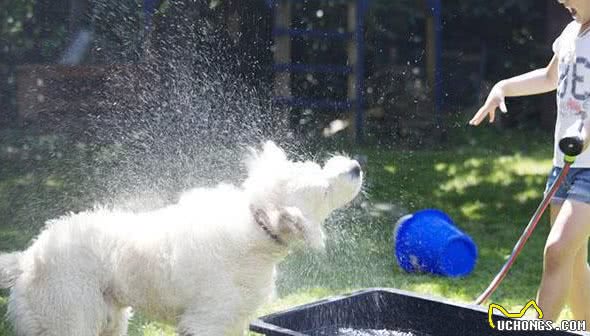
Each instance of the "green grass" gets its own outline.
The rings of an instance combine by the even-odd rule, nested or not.
[[[453,132],[444,149],[416,150],[393,148],[347,148],[349,152],[362,152],[368,156],[365,195],[349,209],[339,212],[326,224],[330,239],[325,254],[295,251],[281,265],[277,299],[257,311],[257,315],[269,313],[292,306],[366,287],[391,287],[415,291],[462,302],[471,302],[487,286],[504,262],[541,199],[547,174],[551,165],[550,135],[542,133],[499,131],[481,128],[476,130],[462,130]],[[89,149],[55,139],[40,139],[36,137],[24,137],[19,133],[0,135],[0,219],[0,250],[21,249],[38,232],[39,224],[66,211],[83,209],[91,206],[91,200],[85,194],[86,182],[77,163],[94,157]],[[400,216],[424,208],[439,208],[448,213],[463,230],[472,236],[478,246],[480,255],[475,272],[464,278],[452,279],[427,275],[406,274],[397,267],[392,252],[391,235],[394,223]],[[541,273],[544,240],[548,232],[548,221],[546,215],[506,279],[493,297],[494,302],[517,309],[535,296]],[[173,329],[137,316],[131,323],[131,335],[173,335]],[[0,321],[0,335],[10,335],[6,323]],[[0,296],[0,314],[5,308],[7,291]],[[60,157],[51,154],[60,151]]]

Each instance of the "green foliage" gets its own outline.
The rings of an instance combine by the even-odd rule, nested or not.
[[[33,62],[44,62],[53,61],[55,57],[63,47],[66,31],[66,20],[67,12],[62,9],[67,7],[67,0],[44,1],[40,0],[9,0],[2,3],[0,13],[0,58],[0,63],[20,63],[24,61]]]
[[[18,48],[27,47],[26,43],[30,43],[28,47],[31,47],[31,41],[26,41],[24,29],[25,31],[26,20],[32,20],[33,14],[34,0],[8,0],[0,13],[0,33],[2,36],[2,42],[6,44],[11,44]]]
[[[443,1],[443,80],[446,114],[457,114],[478,103],[491,84],[501,78],[545,65],[551,54],[546,28],[548,19],[547,6],[540,6],[537,0],[478,1]],[[403,1],[373,0],[366,17],[367,93],[368,108],[381,108],[387,117],[380,120],[369,120],[369,133],[384,127],[382,134],[397,134],[402,138],[407,135],[405,129],[431,127],[434,119],[429,87],[426,82],[425,21],[427,14],[423,1]],[[233,52],[240,55],[241,69],[246,76],[255,76],[265,83],[271,83],[270,66],[272,61],[271,40],[271,11],[263,1],[226,0],[174,1],[162,1],[155,19],[155,29],[169,30],[183,20],[193,24],[185,27],[206,27],[218,37],[220,31],[227,31],[227,40],[221,43],[234,45],[219,52]],[[15,65],[25,63],[52,63],[63,50],[72,24],[69,0],[6,0],[0,6],[0,78],[6,78],[6,82],[0,82],[1,102],[11,114],[4,114],[4,118],[14,118]],[[90,3],[86,14],[76,24],[93,25],[95,38],[88,62],[101,64],[139,61],[143,58],[146,40],[141,0],[98,0]],[[346,29],[346,1],[340,0],[295,1],[293,25],[300,28]],[[347,82],[345,76],[304,74],[293,76],[294,94],[305,97],[346,99]],[[346,43],[319,41],[312,39],[296,39],[292,46],[294,62],[344,63],[346,59]],[[294,123],[315,132],[343,114],[335,111],[294,111]],[[504,125],[535,125],[541,109],[533,102],[523,99],[518,108],[527,112],[507,116]],[[189,36],[179,32],[179,41]],[[240,33],[228,32],[238,27]],[[234,22],[237,13],[240,22]]]
[[[0,126],[7,124],[14,124],[16,120],[16,66],[25,63],[47,63],[54,62],[64,46],[66,35],[66,12],[62,11],[67,1],[63,0],[8,0],[0,2],[0,107]]]

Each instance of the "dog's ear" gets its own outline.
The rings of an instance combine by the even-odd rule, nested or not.
[[[297,238],[301,239],[309,246],[317,250],[323,250],[325,246],[324,241],[324,233],[320,224],[318,223],[314,223],[306,218],[298,208],[294,207],[284,207],[279,211],[278,222],[279,235],[283,237],[289,237],[290,239]]]
[[[248,169],[250,173],[255,172],[268,170],[273,171],[285,164],[288,160],[287,156],[284,151],[280,148],[272,141],[267,141],[263,146],[262,151],[257,151],[256,149],[252,148],[249,149],[249,155],[246,161]]]
[[[285,152],[281,149],[272,141],[267,141],[262,151],[258,152],[251,149],[249,158],[246,162],[248,170],[248,176],[242,185],[244,189],[248,190],[253,195],[252,201],[263,203],[263,198],[274,197],[274,192],[278,191],[282,181],[288,174],[289,161]]]
[[[286,161],[287,157],[284,151],[280,148],[272,141],[266,141],[264,145],[263,146],[263,150],[260,156],[261,158],[272,161]]]
[[[249,161],[264,161],[269,162],[286,161],[287,157],[284,151],[274,142],[269,140],[264,143],[261,152],[252,147],[249,148]]]

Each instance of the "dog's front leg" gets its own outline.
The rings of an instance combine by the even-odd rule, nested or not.
[[[241,336],[245,335],[245,330],[243,326],[228,326],[226,321],[216,321],[220,323],[205,323],[205,321],[201,321],[200,323],[195,323],[191,326],[187,325],[181,321],[177,329],[177,333],[181,336],[204,336],[208,335],[231,336]]]
[[[187,309],[181,316],[180,320],[177,327],[177,333],[182,336],[240,336],[244,335],[244,323],[238,311],[239,304],[235,298],[225,297],[220,296],[215,298],[207,298],[210,300],[197,300],[204,303]],[[221,292],[213,290],[212,293],[216,293],[220,294]]]

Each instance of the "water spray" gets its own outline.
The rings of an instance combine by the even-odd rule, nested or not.
[[[506,276],[509,270],[520,253],[528,239],[531,235],[554,195],[567,175],[571,165],[575,162],[576,157],[584,150],[587,144],[588,132],[585,126],[585,114],[583,111],[580,120],[567,130],[565,135],[559,142],[559,147],[564,155],[564,166],[555,182],[551,186],[533,215],[524,231],[515,245],[509,258],[484,292],[475,300],[475,304],[480,305],[492,295]]]

